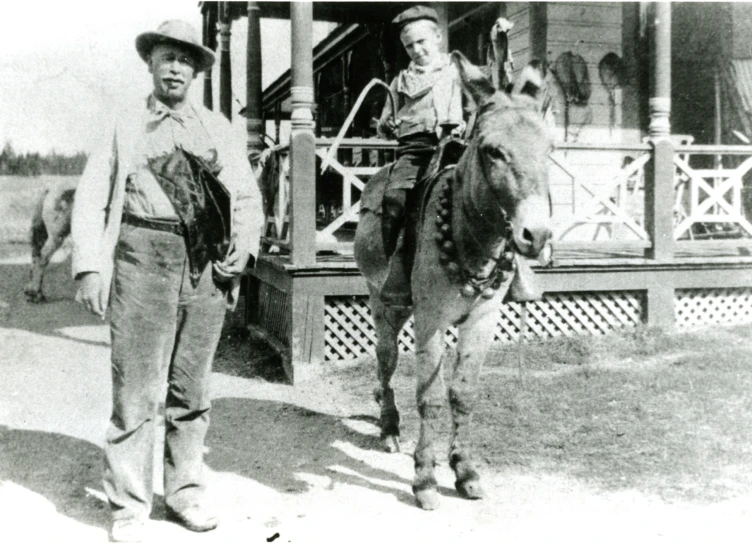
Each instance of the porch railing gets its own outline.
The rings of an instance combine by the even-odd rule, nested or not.
[[[560,144],[550,156],[549,176],[551,191],[555,249],[581,248],[585,251],[608,247],[629,248],[634,256],[642,257],[654,244],[646,200],[655,166],[655,151],[650,143],[627,145]],[[723,238],[752,238],[752,223],[748,220],[745,205],[745,179],[752,185],[752,146],[715,146],[673,145],[673,178],[665,171],[666,183],[672,183],[673,201],[667,193],[663,204],[673,214],[672,240],[692,243]],[[321,161],[327,154],[334,140],[320,137],[316,141],[316,178],[304,182],[316,183],[316,210],[316,252],[351,253],[354,234],[360,211],[360,196],[369,178],[383,166],[394,159],[395,143],[377,139],[344,139],[327,172],[320,173]],[[273,212],[268,216],[264,244],[271,252],[291,248],[287,225],[289,221],[289,146],[278,146],[271,151],[277,155],[280,164],[273,208]]]

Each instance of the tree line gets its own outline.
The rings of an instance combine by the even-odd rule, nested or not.
[[[88,156],[83,152],[79,152],[72,155],[61,154],[54,151],[44,154],[37,152],[17,153],[10,142],[6,142],[0,155],[0,175],[30,176],[49,175],[82,175]]]

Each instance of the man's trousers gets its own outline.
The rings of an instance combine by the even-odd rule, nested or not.
[[[220,336],[226,309],[225,293],[214,284],[210,262],[195,288],[191,286],[184,239],[179,235],[123,224],[116,252],[111,301],[111,327],[113,406],[105,447],[104,488],[111,506],[113,519],[148,517],[151,508],[156,421],[166,378],[164,469],[164,492],[166,505],[177,513],[201,502],[205,489],[203,456],[204,442],[209,423],[209,382],[213,358]]]

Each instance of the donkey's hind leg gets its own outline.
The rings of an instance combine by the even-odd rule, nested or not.
[[[459,327],[459,340],[456,359],[449,388],[449,401],[452,414],[453,430],[448,462],[455,473],[455,487],[461,496],[468,499],[482,499],[484,494],[472,456],[471,418],[478,398],[479,378],[483,363],[493,338],[498,305],[498,301],[494,298],[473,311]]]
[[[391,380],[396,369],[398,361],[398,336],[402,327],[411,315],[411,310],[401,307],[386,306],[381,302],[379,293],[372,289],[370,299],[371,309],[377,335],[376,353],[378,366],[377,371],[379,385],[374,392],[375,397],[380,406],[381,439],[385,450],[391,453],[398,452],[400,448],[399,438],[400,434],[399,426],[400,422],[399,412],[396,406]]]

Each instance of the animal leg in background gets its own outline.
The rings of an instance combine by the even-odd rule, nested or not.
[[[483,499],[484,493],[480,483],[480,477],[475,468],[472,457],[472,439],[471,426],[472,414],[477,401],[480,372],[493,338],[500,298],[497,296],[475,309],[458,328],[459,339],[454,367],[448,392],[453,424],[453,431],[448,461],[456,476],[455,487],[462,497],[470,499]]]
[[[32,262],[30,273],[30,279],[24,290],[27,300],[34,303],[46,301],[43,291],[43,280],[45,271],[52,257],[70,233],[70,226],[72,206],[75,190],[68,189],[61,191],[47,191],[41,198],[35,210],[32,220],[31,236]]]
[[[411,315],[411,310],[400,307],[387,307],[381,301],[378,291],[374,288],[370,288],[370,306],[373,317],[377,335],[376,355],[377,357],[379,386],[374,392],[375,397],[380,406],[381,439],[385,450],[391,453],[398,452],[400,448],[399,438],[400,434],[399,426],[400,418],[394,397],[394,392],[391,386],[391,380],[398,364],[398,338],[401,328]]]

